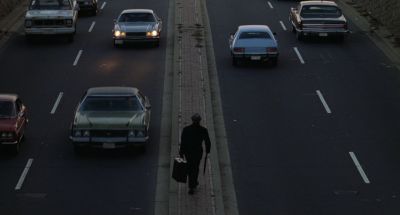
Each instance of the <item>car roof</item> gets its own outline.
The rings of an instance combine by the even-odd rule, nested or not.
[[[271,32],[270,28],[266,25],[242,25],[238,27],[238,30],[242,32],[243,31],[266,31]]]
[[[128,13],[153,13],[153,10],[149,9],[125,9],[127,10],[123,10],[121,14]]]
[[[10,101],[14,102],[18,97],[18,95],[14,94],[0,94],[0,101]]]
[[[315,1],[316,0],[312,1],[301,1],[300,3],[302,6],[307,5],[324,5],[337,6],[337,4],[335,2],[331,1],[324,1],[326,0],[322,1],[323,0],[319,1]]]
[[[138,89],[133,87],[119,87],[112,86],[108,87],[95,87],[88,89],[87,93],[87,96],[133,96],[138,94]]]

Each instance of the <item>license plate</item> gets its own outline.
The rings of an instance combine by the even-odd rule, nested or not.
[[[115,40],[115,44],[123,44],[123,41],[121,40]]]
[[[254,60],[260,60],[261,58],[261,56],[251,56],[251,58],[249,59]]]
[[[115,143],[103,143],[102,147],[105,149],[114,149],[115,147]]]
[[[324,37],[328,36],[328,33],[319,33],[319,36]]]

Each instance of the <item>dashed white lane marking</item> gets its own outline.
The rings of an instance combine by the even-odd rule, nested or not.
[[[297,47],[295,47],[293,48],[295,52],[297,55],[297,56],[302,64],[305,64],[305,62]]]
[[[77,55],[73,64],[73,66],[76,66],[77,65],[80,58],[82,54],[83,50],[79,50],[78,54]]]
[[[53,107],[50,113],[53,114],[55,113],[60,102],[63,95],[63,92],[60,92],[54,105],[53,106]]]
[[[103,10],[106,4],[106,2],[102,2],[104,3],[102,4],[100,9]]]
[[[283,30],[286,31],[287,29],[284,23],[282,22],[284,21],[279,21],[281,26],[282,26]]]
[[[357,159],[355,154],[353,152],[349,152],[350,155],[354,163],[360,174],[362,178],[366,184],[369,184],[370,182],[368,178],[360,164]]]
[[[97,22],[93,21],[88,31],[89,33],[92,32],[93,29],[96,23]]]
[[[25,179],[33,162],[33,160],[34,159],[30,158],[27,163],[20,177],[16,186],[15,185],[15,190],[20,190]]]
[[[273,9],[274,8],[270,1],[267,2],[270,8]]]
[[[331,114],[331,109],[329,107],[322,94],[320,91],[321,90],[316,90],[316,92],[323,105],[325,109],[328,114]]]

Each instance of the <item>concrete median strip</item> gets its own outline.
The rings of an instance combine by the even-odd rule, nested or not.
[[[215,61],[212,44],[211,31],[209,24],[205,0],[192,0],[187,1],[179,0],[171,0],[169,10],[166,69],[164,83],[164,88],[161,135],[160,144],[155,205],[155,215],[214,214],[222,215],[226,214],[233,215],[238,214],[235,192],[230,165],[229,152],[224,126]],[[172,159],[178,154],[180,131],[185,125],[190,124],[190,115],[195,112],[201,113],[204,117],[203,124],[208,128],[212,144],[211,152],[206,173],[199,178],[200,186],[199,191],[193,196],[187,196],[187,185],[170,180]]]

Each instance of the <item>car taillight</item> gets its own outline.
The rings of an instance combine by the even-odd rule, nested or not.
[[[278,49],[275,47],[267,47],[266,51],[268,52],[266,53],[277,53]]]
[[[347,23],[344,23],[343,26],[343,28],[347,30],[348,28],[348,27]]]
[[[236,47],[236,49],[235,47],[233,51],[236,52],[244,52],[245,50],[245,48],[240,47]]]

